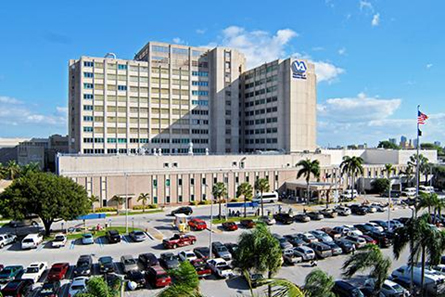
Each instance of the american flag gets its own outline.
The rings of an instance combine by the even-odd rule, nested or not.
[[[422,125],[425,124],[425,120],[428,119],[428,116],[425,114],[419,111],[418,112],[418,124]]]

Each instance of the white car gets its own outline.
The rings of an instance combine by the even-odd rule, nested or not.
[[[192,251],[181,251],[178,255],[180,261],[189,261],[196,260],[197,258],[196,254]]]
[[[294,253],[296,256],[300,256],[303,260],[303,261],[307,261],[315,259],[315,253],[313,249],[306,246],[300,246],[294,248]]]
[[[75,277],[70,285],[68,292],[68,296],[72,297],[79,293],[83,292],[85,291],[87,287],[88,277]]]
[[[372,222],[368,222],[370,223],[366,223],[363,225],[369,226],[373,232],[383,232],[384,230],[384,228],[377,224]]]
[[[379,294],[378,297],[406,297],[410,296],[408,291],[405,289],[400,285],[390,280],[385,280],[383,284]],[[365,282],[364,288],[368,288],[373,291],[375,284],[375,280],[371,278]]]
[[[409,188],[405,188],[402,192],[401,194],[404,196],[406,196],[410,198],[413,197],[415,197],[416,193],[416,188],[411,188],[411,187]]]
[[[353,226],[351,225],[344,225],[343,227],[347,228],[349,231],[347,233],[348,236],[360,236],[364,234],[359,230]]]
[[[43,241],[43,235],[39,234],[29,234],[22,240],[21,244],[21,248],[24,249],[30,249],[37,248]]]
[[[17,236],[13,234],[5,233],[7,234],[1,234],[0,237],[0,248],[2,248],[7,245],[11,244],[15,242],[17,238]]]
[[[33,281],[34,284],[37,283],[40,278],[45,271],[49,265],[45,262],[37,262],[29,265],[21,277],[22,280],[28,279],[32,281]]]
[[[210,260],[207,262],[213,273],[214,273],[219,277],[224,278],[233,276],[233,272],[232,270],[225,260],[221,258],[218,258]]]
[[[67,242],[67,238],[64,234],[60,233],[58,234],[56,234],[54,240],[52,242],[52,246],[53,248],[57,248],[64,247],[65,246]]]
[[[351,215],[351,211],[350,208],[342,206],[340,206],[334,209],[337,211],[338,215],[343,216],[347,216]]]
[[[344,191],[340,196],[341,198],[346,199],[351,199],[351,195],[353,200],[354,199],[358,196],[358,194],[357,190],[353,189],[355,190],[348,189]]]

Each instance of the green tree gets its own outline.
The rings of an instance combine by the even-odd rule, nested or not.
[[[121,196],[117,195],[114,195],[111,199],[115,204],[116,202],[117,210],[117,214],[119,214],[121,206],[124,205],[125,201],[125,198]]]
[[[219,218],[221,218],[222,208],[222,202],[223,198],[227,196],[227,190],[226,185],[222,182],[217,182],[217,183],[213,185],[212,192],[213,197],[218,201],[219,207]]]
[[[388,190],[389,188],[389,180],[385,178],[378,178],[371,182],[373,191],[376,193],[382,193]]]
[[[366,249],[350,256],[343,265],[342,269],[343,271],[343,277],[350,278],[358,272],[361,271],[370,269],[369,276],[375,281],[374,286],[374,290],[373,295],[377,296],[389,274],[389,270],[391,267],[391,261],[389,257],[384,257],[384,256],[378,246],[372,244],[367,246],[366,245]]]
[[[422,150],[436,150],[438,155],[443,155],[443,148],[440,146],[436,145],[432,143],[421,143],[420,147],[421,147]]]
[[[400,146],[396,144],[389,141],[380,141],[378,145],[378,148],[391,149],[396,150],[400,150]]]
[[[255,190],[259,192],[260,192],[261,213],[261,216],[264,216],[264,209],[263,196],[264,192],[266,192],[270,191],[270,187],[269,184],[268,179],[264,178],[260,178],[256,180],[255,185]]]
[[[11,180],[13,180],[19,176],[20,172],[20,167],[15,160],[10,160],[7,164],[6,169],[7,177]]]
[[[0,212],[4,217],[8,217],[17,220],[23,220],[27,215],[36,214],[42,221],[46,231],[46,235],[50,235],[50,230],[52,223],[58,219],[62,219],[67,221],[75,219],[79,216],[87,213],[90,206],[87,193],[85,189],[70,179],[52,174],[39,172],[30,174],[17,179],[0,194]]]
[[[401,173],[403,175],[404,175],[407,181],[407,185],[408,187],[412,185],[412,179],[414,175],[414,167],[412,165],[408,165]]]
[[[1,163],[0,164],[0,180],[6,178],[7,176],[7,171],[5,166]]]
[[[145,212],[146,205],[148,202],[150,198],[150,194],[148,193],[140,193],[140,194],[137,200],[138,202],[142,202],[143,208],[143,212]]]
[[[93,214],[95,211],[95,205],[94,207],[95,203],[96,203],[100,201],[99,197],[93,194],[89,197],[89,202],[92,208]]]
[[[307,297],[317,297],[321,296],[326,297],[335,297],[335,294],[331,291],[335,283],[334,278],[326,273],[320,269],[314,269],[306,276],[305,280],[304,291]]]
[[[340,165],[342,175],[347,174],[348,176],[348,181],[351,176],[352,180],[351,190],[353,190],[355,186],[355,179],[359,174],[363,175],[364,171],[363,164],[364,160],[360,157],[352,156],[354,157],[344,156],[343,159],[342,163]],[[355,191],[351,191],[351,201],[353,198],[353,193]]]
[[[303,292],[297,285],[290,281],[285,279],[279,278],[275,278],[271,279],[266,279],[263,283],[263,284],[267,284],[270,289],[270,293],[268,288],[268,294],[270,294],[269,296],[276,297],[305,297],[305,294]]]
[[[197,273],[195,269],[190,262],[184,261],[180,263],[178,268],[170,271],[169,273],[175,281],[173,285],[163,290],[158,296],[161,297],[196,297],[201,296],[199,289],[199,278]]]
[[[113,289],[108,286],[105,280],[101,277],[94,277],[90,279],[89,279],[87,283],[87,288],[86,292],[76,294],[77,297],[114,297],[119,295],[118,291]],[[119,281],[120,282],[121,281],[117,279],[117,281]]]
[[[315,160],[311,161],[310,159],[305,159],[307,160],[301,160],[297,163],[297,167],[303,167],[298,171],[297,175],[297,179],[298,179],[303,176],[304,176],[306,181],[307,187],[306,191],[307,193],[306,203],[309,203],[310,199],[310,185],[309,187],[310,179],[311,175],[312,175],[317,178],[319,178],[320,174],[320,164],[319,160]]]
[[[445,246],[445,233],[433,225],[429,224],[430,214],[425,212],[422,216],[408,220],[403,227],[397,229],[394,235],[393,252],[396,259],[398,259],[405,248],[409,245],[410,247],[410,255],[407,263],[413,268],[415,264],[419,262],[419,257],[421,262],[421,272],[422,276],[421,281],[421,288],[423,288],[425,271],[425,264],[428,256],[428,261],[430,265],[436,265],[440,263],[441,256]]]
[[[419,172],[416,172],[416,177],[419,181],[419,185],[420,183],[420,174],[422,173],[426,175],[426,177],[429,173],[430,171],[429,164],[428,166],[429,161],[427,157],[426,157],[421,154],[420,153],[418,158],[416,153],[415,155],[410,156],[408,163],[409,166],[414,166],[412,167],[417,168],[417,163],[419,163]]]
[[[281,266],[282,256],[282,252],[279,243],[272,235],[267,227],[262,224],[258,224],[255,229],[242,233],[239,238],[237,251],[234,255],[232,265],[237,269],[243,272],[244,274],[251,271],[258,273],[268,273],[268,279],[272,279],[272,276],[277,273]],[[268,290],[270,297],[272,293],[272,288],[270,284]]]
[[[26,175],[30,173],[40,172],[41,170],[39,164],[35,162],[32,162],[25,165],[20,168],[20,174],[22,175]]]
[[[239,199],[242,195],[244,198],[244,217],[246,217],[246,205],[247,201],[252,199],[253,195],[253,190],[252,185],[246,182],[244,182],[240,184],[237,189],[237,196]]]

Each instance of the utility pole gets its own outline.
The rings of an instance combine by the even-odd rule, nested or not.
[[[124,173],[125,177],[125,194],[126,212],[125,222],[126,230],[126,234],[130,233],[129,232],[128,227],[128,173],[126,172]]]

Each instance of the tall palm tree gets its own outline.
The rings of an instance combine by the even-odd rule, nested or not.
[[[14,180],[20,173],[20,167],[15,160],[10,160],[7,164],[6,169],[8,178],[11,180]]]
[[[117,195],[114,195],[111,199],[111,201],[114,201],[117,205],[117,214],[119,214],[120,206],[122,206],[125,202],[125,198],[121,196]]]
[[[414,167],[411,165],[409,165],[400,173],[405,176],[407,180],[407,185],[408,187],[412,185],[412,178],[414,175]]]
[[[221,218],[222,206],[221,207],[222,202],[222,198],[227,196],[227,189],[225,183],[221,182],[217,182],[217,183],[213,185],[212,192],[213,197],[217,199],[219,206],[219,218]]]
[[[246,206],[247,200],[251,200],[253,195],[253,190],[252,185],[247,182],[244,182],[239,185],[237,189],[237,197],[239,197],[243,196],[244,198],[244,217],[246,217]]]
[[[307,297],[317,297],[321,296],[326,297],[335,297],[335,294],[331,291],[335,283],[334,278],[322,270],[320,269],[314,269],[306,276],[305,280],[304,291]]]
[[[410,255],[408,261],[411,267],[411,278],[413,278],[413,270],[414,264],[419,262],[419,257],[421,262],[421,288],[423,288],[425,271],[425,264],[428,256],[428,261],[430,265],[436,265],[440,263],[440,259],[445,247],[445,235],[444,231],[441,231],[433,225],[429,224],[430,214],[426,213],[419,217],[408,220],[402,228],[397,229],[394,236],[393,253],[396,259],[398,259],[405,248],[409,243],[410,249]]]
[[[150,194],[148,193],[140,193],[140,194],[137,200],[138,202],[142,202],[143,208],[143,212],[144,214],[145,210],[146,205],[150,198]]]
[[[389,274],[389,270],[391,267],[391,261],[389,257],[384,257],[384,256],[378,246],[374,245],[368,245],[365,250],[352,255],[347,259],[342,268],[343,274],[346,278],[350,278],[358,272],[361,271],[370,269],[369,276],[375,281],[374,286],[373,295],[377,296]]]
[[[361,157],[357,157],[355,156],[351,157],[347,156],[344,156],[343,159],[342,163],[340,165],[342,175],[347,174],[348,176],[348,181],[350,176],[352,178],[351,193],[351,200],[353,200],[354,190],[353,192],[355,185],[355,177],[359,175],[363,175],[364,171],[363,165],[364,161]]]
[[[30,173],[33,173],[41,171],[39,164],[40,163],[35,162],[31,162],[21,167],[20,172],[22,175],[26,175]]]
[[[269,184],[268,179],[264,178],[259,178],[261,179],[257,179],[255,183],[255,190],[259,192],[260,192],[261,211],[261,216],[264,216],[264,210],[263,197],[263,193],[266,192],[270,191],[270,187]]]
[[[297,175],[297,179],[298,179],[302,176],[304,176],[306,180],[307,187],[306,192],[307,190],[307,194],[306,203],[308,203],[310,199],[310,189],[309,185],[311,174],[318,179],[320,175],[320,164],[319,160],[315,160],[311,161],[310,159],[305,159],[307,160],[301,160],[297,163],[297,167],[303,167],[298,171]]]
[[[92,207],[93,213],[95,212],[95,206],[94,204],[100,201],[99,197],[93,194],[89,197],[89,201]]]
[[[425,174],[425,171],[427,175],[429,171],[428,162],[429,162],[428,158],[421,154],[420,153],[418,158],[416,153],[415,155],[410,156],[410,158],[408,162],[408,165],[412,166],[417,169],[417,162],[419,165],[419,172],[416,172],[416,179],[418,179],[420,185],[420,175],[421,173]]]

